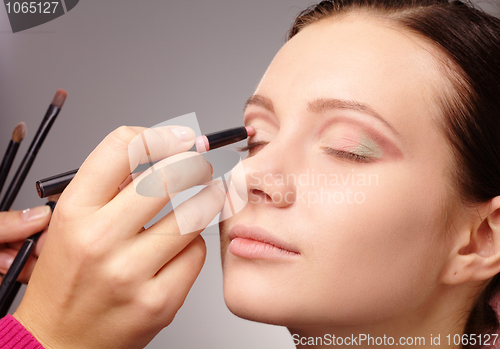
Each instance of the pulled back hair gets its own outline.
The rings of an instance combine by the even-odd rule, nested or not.
[[[456,200],[465,207],[477,204],[487,203],[496,196],[500,196],[500,20],[462,1],[442,0],[329,0],[310,7],[300,13],[296,19],[288,34],[289,41],[305,27],[323,19],[353,13],[363,13],[392,20],[400,27],[413,33],[432,43],[442,54],[440,61],[452,87],[452,92],[438,97],[443,116],[439,121],[439,125],[454,154],[454,165],[449,175],[449,184]],[[475,334],[496,333],[499,329],[499,324],[495,313],[489,305],[490,298],[500,291],[500,273],[490,281],[478,298],[468,317],[464,333]],[[463,348],[480,347],[468,345]]]

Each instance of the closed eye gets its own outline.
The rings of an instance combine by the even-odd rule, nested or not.
[[[345,151],[331,148],[327,147],[322,147],[322,150],[326,152],[325,153],[333,155],[340,158],[345,158],[353,161],[360,162],[368,163],[373,161],[373,159],[369,158],[369,157]]]
[[[266,145],[270,142],[261,141],[257,141],[255,142],[251,142],[246,145],[247,146],[237,148],[237,151],[242,152],[248,151],[250,152],[257,147],[262,145]]]

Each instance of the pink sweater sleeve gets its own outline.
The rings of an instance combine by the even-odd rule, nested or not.
[[[43,349],[42,345],[32,336],[30,332],[25,329],[13,316],[8,315],[1,319],[0,320],[0,348],[5,349]]]

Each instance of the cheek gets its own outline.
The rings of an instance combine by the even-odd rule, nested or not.
[[[336,200],[302,209],[304,225],[309,225],[307,231],[312,232],[302,242],[306,247],[303,253],[308,271],[314,271],[307,276],[309,284],[317,290],[325,291],[321,300],[341,310],[343,305],[337,303],[358,295],[359,301],[346,307],[346,316],[355,317],[356,309],[366,316],[366,311],[388,313],[417,306],[419,299],[423,301],[431,283],[435,282],[440,268],[436,256],[443,255],[440,251],[444,245],[444,229],[441,211],[443,196],[442,180],[419,175],[412,170],[403,168],[393,169],[387,167],[379,170],[372,166],[373,170],[370,182],[369,172],[344,174],[343,181],[335,187],[326,188]],[[380,309],[373,304],[381,304]],[[322,192],[319,186],[316,191]],[[405,295],[399,298],[394,295]]]

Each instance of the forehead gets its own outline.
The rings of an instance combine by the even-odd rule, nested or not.
[[[353,14],[325,19],[307,26],[283,46],[269,67],[256,92],[267,95],[273,100],[277,109],[302,108],[304,102],[318,98],[335,98],[360,101],[373,107],[380,114],[384,115],[396,129],[413,128],[424,121],[430,126],[434,119],[439,118],[441,114],[437,101],[449,84],[441,69],[438,50],[417,35],[397,25],[394,21],[363,14]]]

